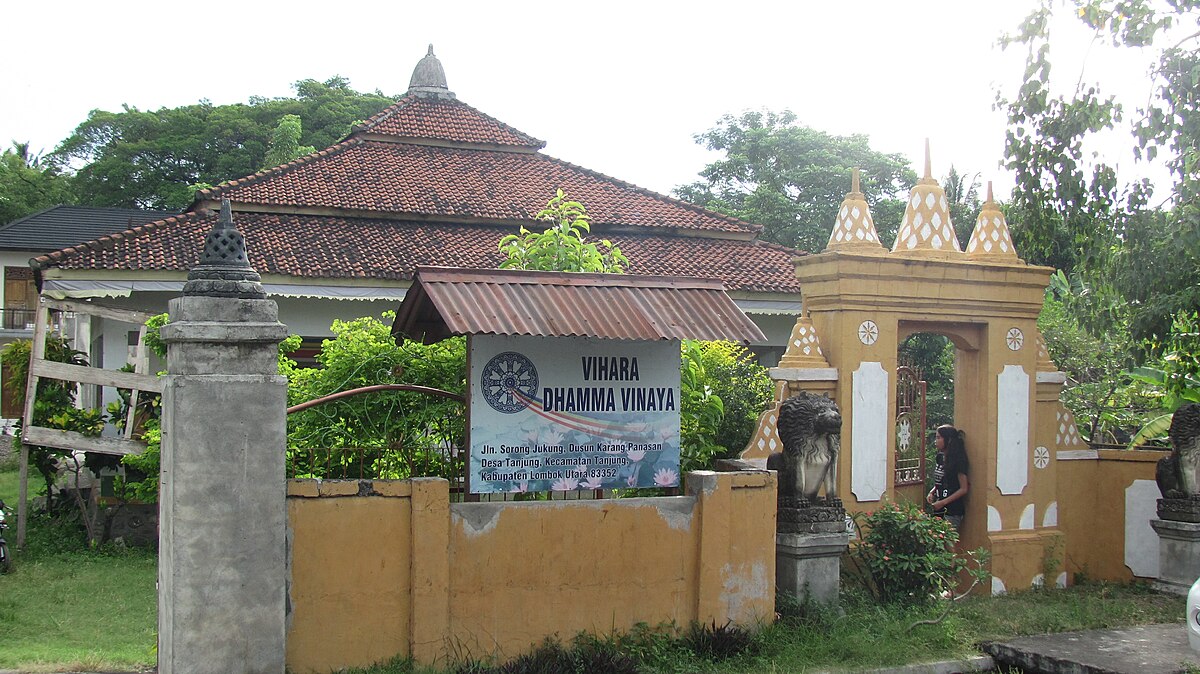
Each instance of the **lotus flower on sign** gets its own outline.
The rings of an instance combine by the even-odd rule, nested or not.
[[[679,482],[679,475],[675,470],[668,468],[663,468],[656,471],[654,475],[654,481],[657,487],[669,487],[678,486]]]
[[[576,478],[564,477],[556,480],[552,483],[551,488],[552,491],[574,491],[579,487],[579,483]]]

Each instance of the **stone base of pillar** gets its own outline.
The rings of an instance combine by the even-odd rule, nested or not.
[[[843,521],[838,523],[829,522],[814,524],[812,533],[776,533],[776,591],[802,602],[834,603],[838,601],[840,589],[840,558],[848,547],[849,537]]]
[[[1158,590],[1186,596],[1192,585],[1200,576],[1200,523],[1153,519],[1149,522],[1159,537],[1159,576],[1154,585]]]

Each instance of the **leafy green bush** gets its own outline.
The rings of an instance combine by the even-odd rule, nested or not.
[[[399,479],[414,476],[451,476],[461,471],[461,462],[450,458],[449,447],[462,447],[465,421],[463,405],[456,400],[415,392],[382,391],[335,400],[288,415],[289,473],[307,477],[376,477]],[[289,404],[293,405],[355,388],[383,384],[419,385],[463,396],[466,386],[465,339],[453,338],[429,345],[407,340],[397,346],[389,326],[380,318],[364,317],[349,321],[335,321],[332,327],[335,337],[324,341],[317,359],[321,368],[291,369],[289,375]],[[394,318],[393,312],[385,312],[382,319]]]
[[[765,368],[757,363],[753,352],[740,345],[727,341],[699,341],[698,345],[706,385],[722,400],[724,414],[713,434],[713,441],[721,448],[720,457],[736,456],[745,448],[753,435],[758,418],[772,402],[773,384]]]
[[[681,467],[684,471],[705,469],[711,466],[713,458],[724,449],[716,444],[715,435],[725,416],[724,402],[714,390],[704,360],[704,355],[699,342],[694,340],[684,340],[681,347],[680,439]]]
[[[862,540],[850,550],[852,563],[864,578],[866,587],[881,601],[889,603],[917,604],[926,603],[954,590],[961,572],[968,571],[977,579],[981,578],[984,550],[973,551],[965,558],[954,555],[958,537],[953,525],[946,520],[929,515],[913,503],[896,504],[886,503],[872,513],[855,513],[854,519],[863,535]]]

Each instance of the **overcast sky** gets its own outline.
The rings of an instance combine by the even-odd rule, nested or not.
[[[336,2],[279,4],[272,2],[70,2],[9,0],[0,4],[8,56],[0,67],[0,145],[21,139],[48,153],[95,109],[176,107],[206,99],[215,104],[244,102],[251,96],[288,96],[295,80],[345,75],[355,89],[400,95],[430,42],[443,63],[450,88],[463,101],[547,143],[546,153],[660,192],[697,179],[697,171],[715,158],[692,140],[724,114],[762,108],[794,110],[802,123],[835,134],[866,133],[877,151],[904,153],[920,171],[925,137],[931,140],[934,175],[943,176],[950,166],[995,182],[999,197],[1008,193],[1012,180],[1002,169],[1004,118],[992,108],[997,90],[1013,92],[1021,79],[1023,54],[994,47],[1000,32],[1016,28],[1033,0],[965,0],[822,2],[652,2]],[[1148,88],[1140,68],[1115,74],[1085,39],[1064,40],[1059,71],[1073,85],[1086,55],[1088,74],[1122,75],[1134,92]]]

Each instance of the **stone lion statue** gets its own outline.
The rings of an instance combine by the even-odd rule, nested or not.
[[[781,503],[815,502],[823,485],[826,501],[837,501],[837,462],[840,449],[841,415],[835,403],[826,397],[806,392],[801,392],[781,403],[777,419],[777,431],[783,445],[782,453],[772,455],[768,461],[768,467],[779,471],[779,490]]]
[[[1200,466],[1200,404],[1189,403],[1178,408],[1174,414],[1168,434],[1172,447],[1171,455],[1159,460],[1156,472],[1156,480],[1163,498],[1190,498],[1199,494],[1198,473]]]

